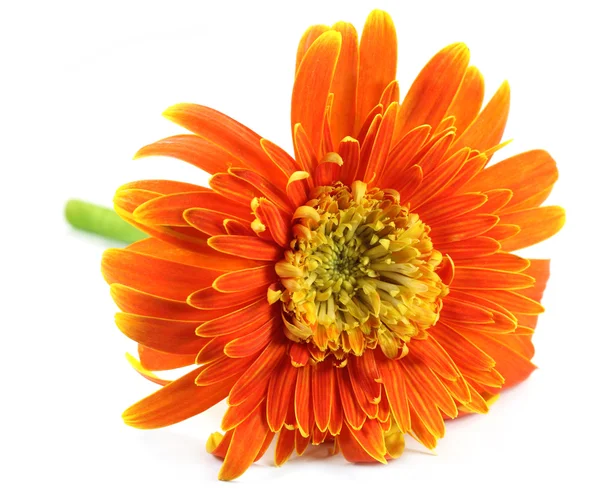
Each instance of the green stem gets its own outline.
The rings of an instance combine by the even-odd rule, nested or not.
[[[131,243],[147,237],[147,235],[120,218],[112,209],[100,206],[76,199],[72,199],[67,202],[65,209],[65,215],[67,220],[73,227],[102,236],[127,243]]]

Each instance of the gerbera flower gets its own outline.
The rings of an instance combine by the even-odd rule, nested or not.
[[[552,236],[564,224],[564,210],[553,206],[542,206],[558,176],[554,160],[545,151],[528,151],[488,167],[501,142],[509,107],[509,86],[504,82],[482,111],[483,78],[469,62],[469,50],[461,42],[442,49],[423,69],[400,105],[396,74],[397,46],[394,25],[386,13],[374,10],[367,19],[360,41],[352,24],[310,27],[300,41],[291,110],[294,157],[224,114],[203,106],[182,103],[166,110],[165,116],[193,133],[170,137],[142,148],[136,156],[163,155],[178,158],[211,173],[210,188],[173,181],[135,181],[118,189],[115,199],[116,212],[152,237],[105,253],[101,268],[121,313],[117,313],[117,326],[139,345],[139,361],[130,358],[137,371],[165,387],[124,411],[124,422],[138,428],[159,428],[190,418],[227,398],[228,407],[218,432],[209,437],[207,450],[225,460],[218,477],[233,480],[261,457],[276,435],[275,464],[283,465],[295,449],[300,456],[310,444],[330,443],[351,462],[385,461],[402,454],[406,432],[431,449],[444,434],[444,420],[466,413],[487,413],[489,403],[501,389],[524,380],[534,370],[531,338],[542,307],[539,303],[549,275],[549,260],[528,260],[512,252]],[[152,372],[194,365],[190,372],[173,382],[165,381]]]

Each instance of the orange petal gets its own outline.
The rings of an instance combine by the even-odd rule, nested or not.
[[[494,366],[495,362],[493,359],[463,336],[461,333],[445,324],[443,321],[439,321],[436,325],[429,330],[430,334],[444,349],[458,366],[478,368],[486,370]]]
[[[537,367],[527,358],[514,350],[487,335],[474,332],[470,332],[463,335],[494,359],[496,363],[495,368],[505,379],[504,387],[512,386],[526,379]]]
[[[335,377],[334,368],[329,357],[326,360],[319,364],[315,365],[312,374],[312,390],[313,406],[315,418],[315,423],[320,431],[326,431],[329,425],[332,409],[334,403]]]
[[[191,365],[195,363],[195,354],[172,354],[159,351],[138,344],[138,353],[140,360],[140,362],[145,369],[153,371],[169,370]]]
[[[227,380],[232,374],[236,374],[236,381],[239,377],[239,375],[246,371],[252,362],[251,358],[239,359],[231,359],[224,355],[214,359],[208,363],[201,366],[201,370],[194,381],[197,386],[210,386],[223,380]]]
[[[336,437],[337,444],[343,456],[348,462],[359,463],[371,463],[376,460],[368,454],[350,431],[351,427],[345,426],[340,432],[339,436]]]
[[[468,259],[471,257],[492,255],[500,250],[500,244],[495,240],[488,237],[479,236],[461,241],[447,242],[437,246],[440,251],[444,253],[448,253],[454,260],[464,259]]]
[[[202,322],[227,313],[218,307],[212,314],[208,314],[189,305],[185,302],[172,300],[153,295],[125,286],[121,284],[113,283],[110,288],[111,295],[116,304],[122,311],[138,315],[169,319],[195,321]]]
[[[280,430],[275,452],[275,465],[280,466],[284,464],[290,457],[293,452],[295,444],[295,430],[289,430],[284,428]]]
[[[456,94],[446,114],[448,116],[454,116],[456,120],[454,124],[459,135],[466,129],[477,116],[482,106],[484,95],[484,80],[482,75],[476,67],[470,65],[465,72],[464,77]]]
[[[167,109],[163,114],[168,119],[213,143],[233,154],[247,166],[268,177],[279,186],[285,186],[286,178],[283,173],[275,169],[269,159],[260,146],[260,136],[228,116],[210,108],[194,104],[178,104]]]
[[[486,232],[484,236],[494,239],[500,243],[501,243],[505,240],[515,236],[521,231],[519,225],[505,224],[500,223]]]
[[[290,155],[277,145],[263,138],[260,142],[262,148],[271,160],[288,178],[295,172],[301,169],[299,165]]]
[[[401,185],[389,185],[393,188],[396,188],[400,194],[402,200],[410,200],[410,197],[418,190],[419,190],[423,181],[423,169],[418,165],[414,165],[410,168],[403,171],[403,175]]]
[[[246,420],[235,428],[231,442],[218,476],[220,480],[232,480],[242,475],[255,460],[263,446],[264,442],[268,435],[269,431],[264,412],[264,406],[258,406]]]
[[[472,178],[482,171],[489,160],[489,157],[484,153],[479,153],[475,150],[471,150],[471,156],[463,165],[455,177],[444,189],[442,194],[453,194]],[[455,149],[451,148],[447,151],[447,156],[453,154]]]
[[[273,340],[255,360],[245,373],[239,378],[235,385],[231,390],[229,397],[229,404],[233,405],[241,403],[247,396],[251,389],[260,387],[265,384],[265,391],[274,370],[280,363],[285,356],[286,345],[279,340]]]
[[[384,90],[380,99],[380,103],[383,107],[385,109],[394,102],[399,102],[399,94],[400,90],[399,88],[399,84],[397,80],[392,80],[387,86]]]
[[[459,371],[450,355],[444,349],[433,337],[429,336],[422,340],[414,340],[410,345],[410,353],[414,356],[419,359],[428,367],[437,374],[448,380],[456,380],[459,375]]]
[[[304,204],[308,199],[308,184],[307,179],[311,175],[305,171],[297,171],[290,176],[286,190],[287,195],[292,204],[298,207]]]
[[[493,290],[515,290],[530,287],[535,281],[533,277],[520,273],[507,272],[497,270],[473,267],[460,267],[458,265],[455,269],[455,275],[452,287],[456,289]]]
[[[357,402],[353,391],[350,377],[347,368],[340,368],[336,371],[339,394],[346,419],[346,421],[352,428],[359,429],[362,427],[366,419],[366,415]]]
[[[222,272],[214,271],[173,262],[122,249],[111,249],[104,252],[102,263],[102,272],[107,284],[117,283],[150,293],[150,294],[171,299],[184,301],[191,292],[210,285]]]
[[[390,405],[391,411],[396,422],[401,431],[406,432],[411,428],[408,400],[407,397],[405,380],[398,362],[381,355],[378,359],[378,367],[380,372],[383,385]]]
[[[278,369],[273,375],[269,382],[267,398],[267,419],[271,430],[276,432],[281,430],[282,435],[285,429],[282,430],[287,413],[291,403],[294,392],[298,370],[287,360],[283,358]]]
[[[487,201],[481,208],[481,212],[489,214],[495,214],[501,209],[505,207],[511,199],[513,195],[512,191],[508,189],[494,189],[492,190],[488,190],[483,193],[487,196]]]
[[[286,247],[289,245],[290,237],[290,223],[289,216],[284,215],[270,200],[265,199],[261,199],[258,204],[255,210],[255,214],[260,221],[265,226],[273,240],[281,247]]]
[[[370,160],[373,148],[382,120],[382,115],[377,113],[368,127],[365,137],[361,142],[359,138],[361,149],[361,154],[357,176],[358,179],[365,180],[366,170]],[[367,180],[365,181],[369,182],[372,180]]]
[[[502,138],[508,115],[510,100],[510,89],[508,83],[504,82],[483,110],[456,141],[451,148],[449,153],[453,153],[466,146],[478,151],[483,152],[499,144]]]
[[[402,104],[397,120],[395,137],[399,138],[415,127],[424,124],[430,124],[434,130],[444,117],[460,86],[468,66],[469,58],[469,51],[464,43],[455,43],[443,49],[434,56],[423,69],[415,80]]]
[[[151,256],[159,259],[205,269],[224,271],[234,270],[258,264],[258,262],[225,255],[218,252],[213,249],[204,241],[202,246],[193,251],[185,249],[171,243],[155,238],[148,238],[130,244],[126,249],[133,252]]]
[[[210,338],[203,338],[208,341],[201,350],[197,353],[195,363],[198,365],[206,364],[222,358],[224,355],[224,346],[232,340],[239,336],[238,333],[232,333],[227,335]]]
[[[259,287],[268,285],[278,280],[278,278],[273,266],[271,264],[254,268],[239,270],[221,275],[213,282],[212,287],[219,292],[226,293],[241,292],[255,289]]]
[[[295,125],[300,123],[306,131],[309,141],[315,151],[320,153],[325,110],[337,61],[339,56],[342,42],[342,35],[336,31],[330,30],[319,36],[310,46],[304,56],[296,74],[292,95],[291,115],[292,131],[294,131]]]
[[[381,125],[378,130],[373,145],[372,151],[365,171],[364,179],[369,180],[379,175],[383,170],[389,154],[392,137],[394,130],[396,118],[398,111],[398,103],[394,102],[388,106],[382,119]]]
[[[406,391],[410,406],[415,413],[422,421],[428,431],[435,437],[439,439],[445,435],[445,427],[443,419],[439,410],[435,403],[431,400],[429,395],[425,396],[423,390],[418,383],[413,377],[410,372],[409,364],[400,359],[399,363],[405,376],[406,384]],[[414,424],[411,425],[414,429]]]
[[[375,418],[377,411],[377,405],[381,398],[381,379],[375,359],[373,350],[368,349],[359,357],[353,357],[349,358],[348,366],[348,371],[356,398],[360,405],[370,418]]]
[[[237,220],[229,219],[223,220],[223,225],[228,235],[242,235],[251,236],[256,235],[248,222],[244,222]]]
[[[196,321],[181,321],[142,316],[120,312],[116,314],[115,319],[117,326],[126,336],[143,345],[160,351],[181,354],[195,354],[205,345],[204,341],[195,336],[195,330],[200,324]]]
[[[447,389],[430,369],[418,360],[407,358],[401,361],[407,377],[413,387],[423,398],[423,400],[433,403],[448,416],[454,418],[457,416],[458,412],[456,405]],[[409,392],[409,402],[411,397]]]
[[[351,427],[346,428],[366,453],[374,459],[379,462],[386,464],[387,462],[385,458],[386,450],[383,431],[380,424],[377,420],[370,419],[366,421],[360,429],[355,429]]]
[[[344,424],[344,413],[339,390],[338,391],[339,386],[335,377],[334,379],[334,383],[333,400],[330,417],[328,428],[330,434],[334,436],[339,434]],[[334,370],[334,377],[337,372],[338,371]]]
[[[355,127],[355,131],[359,130],[369,112],[379,101],[380,97],[387,86],[396,76],[397,54],[397,40],[395,28],[392,19],[386,12],[379,10],[373,10],[369,15],[366,21],[361,35],[359,51],[359,64],[357,90],[357,109]]]
[[[429,174],[425,177],[423,186],[427,186],[426,190],[417,191],[411,198],[411,202],[414,206],[415,211],[423,206],[432,199],[441,193],[451,182],[458,173],[467,160],[470,150],[467,148],[460,150],[443,162],[429,170]],[[450,136],[450,142],[453,136]],[[422,160],[422,166],[425,159]]]
[[[231,235],[220,235],[208,238],[208,244],[219,252],[261,261],[273,261],[280,257],[282,253],[282,248],[275,244],[256,237]]]
[[[303,455],[307,448],[310,443],[310,436],[306,436],[306,437],[301,434],[299,429],[295,429],[295,446],[297,455],[299,456]]]
[[[298,123],[293,126],[293,137],[295,156],[304,171],[313,174],[318,164],[317,153],[310,141],[310,139],[301,123]],[[308,178],[307,180],[310,185],[313,182]]]
[[[297,49],[296,62],[296,73],[297,73],[303,58],[310,47],[322,34],[331,29],[329,26],[320,24],[311,26],[306,30],[302,37],[300,41]]]
[[[306,365],[299,368],[298,370],[294,395],[294,406],[297,426],[299,431],[303,437],[309,437],[311,430],[310,426],[312,410],[310,391],[311,387],[311,377],[312,369],[310,365]]]
[[[222,213],[228,217],[251,221],[252,217],[249,206],[243,206],[207,189],[208,191],[170,194],[155,198],[137,207],[133,214],[135,219],[147,225],[168,225],[187,226],[189,223],[184,216],[184,212],[191,208],[204,208]]]
[[[123,414],[123,418],[126,424],[141,429],[150,429],[162,427],[176,423],[203,412],[219,402],[226,397],[237,378],[237,374],[233,374],[213,385],[205,387],[197,387],[194,382],[202,368],[197,368],[166,386],[127,409]]]
[[[563,208],[556,206],[546,206],[501,215],[501,220],[503,224],[509,224],[518,225],[521,229],[519,233],[514,236],[502,241],[502,249],[505,251],[511,251],[527,247],[549,238],[557,233],[563,226],[565,222],[565,212]]]
[[[273,203],[277,205],[279,209],[286,213],[290,214],[295,210],[291,206],[284,190],[282,190],[276,186],[267,179],[261,175],[256,173],[251,170],[234,167],[229,169],[229,173],[243,180],[251,185]]]
[[[256,197],[260,197],[261,193],[248,183],[241,179],[228,173],[217,173],[210,178],[209,183],[212,189],[230,201],[233,201],[250,209],[252,201]]]
[[[418,441],[426,447],[433,450],[436,446],[437,442],[436,436],[431,433],[425,425],[423,421],[415,411],[411,409],[410,415],[411,419],[411,427],[410,434]]]
[[[227,343],[224,348],[224,353],[231,358],[247,357],[255,354],[265,348],[267,344],[271,341],[276,331],[280,328],[280,324],[277,319],[273,319],[255,330],[245,335],[235,339]]]
[[[256,301],[261,297],[266,297],[266,287],[263,286],[255,289],[233,293],[222,293],[210,287],[199,290],[191,294],[187,299],[187,303],[193,307],[193,311],[197,313],[197,309],[210,310],[217,310],[240,306]]]
[[[358,170],[360,158],[360,144],[356,139],[349,137],[345,137],[340,143],[338,149],[339,154],[344,163],[342,167],[341,181],[349,186],[356,178]]]
[[[493,323],[493,316],[489,311],[473,303],[454,298],[452,295],[443,299],[444,316],[448,321],[464,323],[471,323],[478,324]]]
[[[358,35],[353,25],[345,22],[338,22],[331,27],[342,35],[342,44],[330,91],[334,95],[333,110],[331,116],[331,124],[332,140],[336,145],[345,137],[353,134],[356,111],[358,65]]]
[[[531,208],[538,207],[548,198],[554,186],[549,186],[549,187],[541,191],[517,204],[511,206],[509,211],[514,212]]]
[[[127,360],[132,367],[141,375],[145,378],[152,382],[162,386],[168,385],[173,380],[166,380],[160,378],[151,371],[147,369],[136,359],[128,353],[125,354]]]
[[[221,235],[226,233],[225,221],[234,222],[244,225],[250,228],[248,221],[243,222],[234,218],[230,215],[225,213],[208,209],[198,208],[191,208],[193,209],[188,209],[183,212],[183,218],[189,225],[210,236]]]
[[[141,180],[139,181],[130,182],[119,187],[116,191],[137,190],[149,191],[163,195],[173,193],[179,193],[205,191],[206,188],[194,184],[169,180]]]
[[[247,306],[229,313],[200,325],[196,331],[196,334],[201,337],[205,337],[222,336],[231,333],[246,330],[251,331],[261,326],[271,318],[274,314],[273,309],[266,300],[266,298],[262,298]]]
[[[542,150],[532,150],[509,158],[485,169],[468,182],[461,190],[466,191],[483,191],[500,188],[509,189],[513,192],[513,196],[504,209],[504,212],[509,212],[511,207],[545,190],[553,185],[558,178],[558,172],[554,159],[546,152]]]
[[[480,290],[475,292],[476,296],[488,299],[500,305],[515,314],[538,315],[544,312],[544,308],[540,303],[514,291],[502,291],[504,290],[488,291]]]
[[[221,424],[221,430],[228,431],[233,429],[239,425],[249,417],[256,409],[256,408],[262,404],[266,397],[265,393],[260,392],[252,394],[253,395],[239,404],[234,406],[229,406],[222,419]]]
[[[442,224],[446,221],[462,215],[480,207],[485,204],[487,198],[484,194],[478,193],[465,193],[440,200],[438,204],[426,204],[422,206],[419,212],[420,217],[430,226],[434,226],[438,223]],[[485,213],[489,213],[489,211],[481,211]]]
[[[441,226],[432,228],[431,232],[431,236],[434,241],[439,247],[441,251],[442,248],[441,243],[464,241],[482,235],[497,224],[500,220],[499,216],[492,215],[488,215],[479,214],[479,215],[470,217],[468,215],[452,220]]]
[[[226,172],[229,166],[233,165],[240,166],[245,164],[230,152],[220,147],[216,144],[204,138],[193,135],[178,135],[163,139],[142,148],[135,154],[134,159],[150,156],[166,156],[175,158],[191,164],[201,169],[210,174],[214,174],[218,172]]]
[[[499,252],[485,257],[472,258],[464,262],[457,262],[458,267],[463,264],[476,267],[500,270],[515,272],[521,272],[528,268],[530,264],[529,260],[510,253],[503,252]]]
[[[397,186],[402,183],[403,172],[414,164],[409,162],[415,157],[417,153],[425,143],[431,131],[431,126],[427,125],[422,125],[407,133],[402,139],[393,146],[391,151],[388,156],[385,167],[380,177],[379,183],[383,186]]]

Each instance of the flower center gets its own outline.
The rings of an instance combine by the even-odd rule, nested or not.
[[[435,271],[442,262],[442,254],[434,249],[428,234],[430,229],[413,213],[400,204],[399,195],[395,190],[368,189],[365,183],[356,180],[350,188],[340,183],[314,189],[308,202],[294,213],[293,237],[283,259],[275,265],[284,289],[276,294],[282,303],[286,337],[295,342],[308,344],[312,357],[320,361],[330,352],[343,362],[349,353],[358,355],[379,345],[388,358],[404,357],[408,350],[407,344],[412,337],[425,336],[425,330],[437,322],[442,304],[441,300],[449,291]]]

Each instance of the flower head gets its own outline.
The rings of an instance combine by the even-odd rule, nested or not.
[[[115,208],[122,217],[152,236],[123,249],[106,251],[102,269],[118,307],[117,326],[139,344],[139,360],[129,358],[136,370],[165,387],[125,411],[125,423],[142,428],[162,427],[188,418],[227,398],[228,408],[220,426],[225,432],[209,437],[207,451],[224,458],[220,479],[234,479],[259,459],[277,434],[275,464],[282,465],[295,450],[300,456],[309,444],[330,443],[351,462],[385,461],[402,453],[406,432],[431,449],[444,434],[444,420],[466,413],[484,413],[501,388],[521,382],[534,370],[531,338],[542,307],[539,303],[549,275],[549,260],[528,260],[511,252],[553,236],[565,222],[562,208],[542,205],[558,176],[554,160],[544,151],[528,151],[490,166],[490,160],[501,144],[509,106],[509,87],[505,82],[482,110],[483,80],[463,43],[450,45],[431,58],[400,104],[396,70],[396,34],[388,14],[376,10],[368,17],[360,42],[352,24],[313,25],[300,41],[292,100],[293,156],[225,115],[204,106],[184,104],[169,108],[164,115],[191,132],[162,140],[142,148],[136,156],[164,155],[183,160],[211,173],[210,188],[175,181],[153,180],[130,183],[117,190]],[[152,372],[194,365],[190,372],[173,382],[165,381]]]

